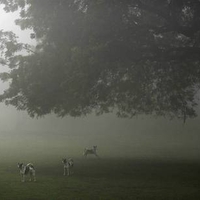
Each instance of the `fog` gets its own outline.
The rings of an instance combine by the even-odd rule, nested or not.
[[[90,115],[86,117],[75,118],[67,117],[61,119],[53,115],[50,115],[43,118],[35,119],[30,118],[26,113],[17,111],[12,107],[7,107],[2,104],[0,106],[1,111],[0,116],[0,153],[1,157],[17,157],[21,158],[29,156],[35,156],[42,157],[47,156],[52,157],[56,156],[59,157],[68,156],[83,157],[82,153],[85,147],[91,147],[95,145],[99,146],[97,152],[101,158],[108,157],[123,157],[142,158],[147,159],[151,158],[168,159],[199,159],[199,145],[200,137],[199,133],[200,129],[198,124],[199,118],[187,121],[183,125],[183,121],[173,120],[143,116],[139,116],[131,119],[122,119],[118,118],[113,114],[108,114],[100,116]]]
[[[200,155],[200,149],[199,145],[200,139],[200,134],[199,117],[192,119],[188,119],[184,125],[182,120],[170,120],[166,118],[155,118],[151,116],[138,116],[131,119],[125,119],[117,118],[113,113],[100,116],[96,116],[92,114],[85,117],[75,118],[69,117],[59,118],[52,114],[38,119],[32,119],[24,112],[19,112],[13,107],[5,105],[1,102],[0,107],[0,155],[1,159],[5,158],[14,157],[21,159],[28,156],[32,157],[37,156],[43,158],[44,156],[53,157],[73,156],[82,157],[83,149],[86,147],[98,146],[97,152],[100,158],[109,157],[123,157],[142,158],[146,159],[150,158],[169,159],[199,159]],[[29,41],[29,35],[30,31],[21,32],[19,28],[15,26],[12,20],[17,17],[17,14],[12,14],[6,15],[1,11],[0,29],[13,30],[19,35],[19,39],[23,41]],[[7,87],[7,84],[0,83],[0,93]],[[1,71],[6,70],[1,67]]]

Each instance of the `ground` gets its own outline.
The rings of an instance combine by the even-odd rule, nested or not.
[[[89,200],[119,200],[124,199],[137,200],[169,200],[200,200],[200,191],[199,187],[200,183],[200,163],[192,161],[176,161],[168,160],[168,161],[152,159],[117,158],[101,158],[99,159],[92,156],[88,158],[74,158],[75,163],[74,170],[74,174],[69,177],[63,175],[63,168],[60,158],[55,158],[35,159],[35,165],[37,173],[37,182],[29,182],[21,183],[19,173],[17,167],[17,160],[5,160],[0,163],[0,199],[5,200],[80,200],[84,199]]]

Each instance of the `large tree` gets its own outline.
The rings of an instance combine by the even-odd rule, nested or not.
[[[75,116],[85,115],[93,111],[99,114],[115,111],[118,116],[131,117],[138,114],[168,115],[174,117],[183,118],[196,116],[195,109],[200,80],[200,1],[196,0],[0,0],[0,3],[4,4],[7,12],[20,10],[20,18],[15,21],[22,29],[31,28],[33,32],[30,37],[36,39],[37,43],[34,49],[27,45],[18,43],[14,33],[0,31],[1,63],[10,67],[10,72],[1,74],[1,79],[10,81],[10,86],[1,96],[1,100],[16,107],[20,110],[27,110],[31,116],[41,116],[53,112],[60,116],[70,115]],[[24,49],[29,52],[24,55]]]

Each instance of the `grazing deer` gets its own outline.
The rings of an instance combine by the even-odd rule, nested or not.
[[[29,174],[30,176],[29,182],[30,181],[33,179],[35,181],[36,181],[36,177],[35,176],[36,172],[34,167],[33,164],[29,163],[26,165],[25,165],[22,163],[18,163],[18,167],[20,171],[21,179],[22,177],[21,181],[24,182],[25,182],[25,176]]]
[[[83,154],[86,158],[88,154],[92,154],[96,156],[97,157],[98,157],[97,152],[96,154],[97,146],[93,146],[93,148],[91,149],[85,148]]]
[[[63,174],[65,177],[66,173],[66,169],[67,171],[67,175],[68,177],[71,173],[72,174],[71,168],[72,169],[74,165],[74,162],[72,158],[66,159],[67,158],[63,158],[62,161],[62,162],[64,165],[64,174]]]

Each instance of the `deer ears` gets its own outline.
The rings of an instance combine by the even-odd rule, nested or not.
[[[23,163],[18,163],[17,167],[18,166],[19,167],[23,165]]]

